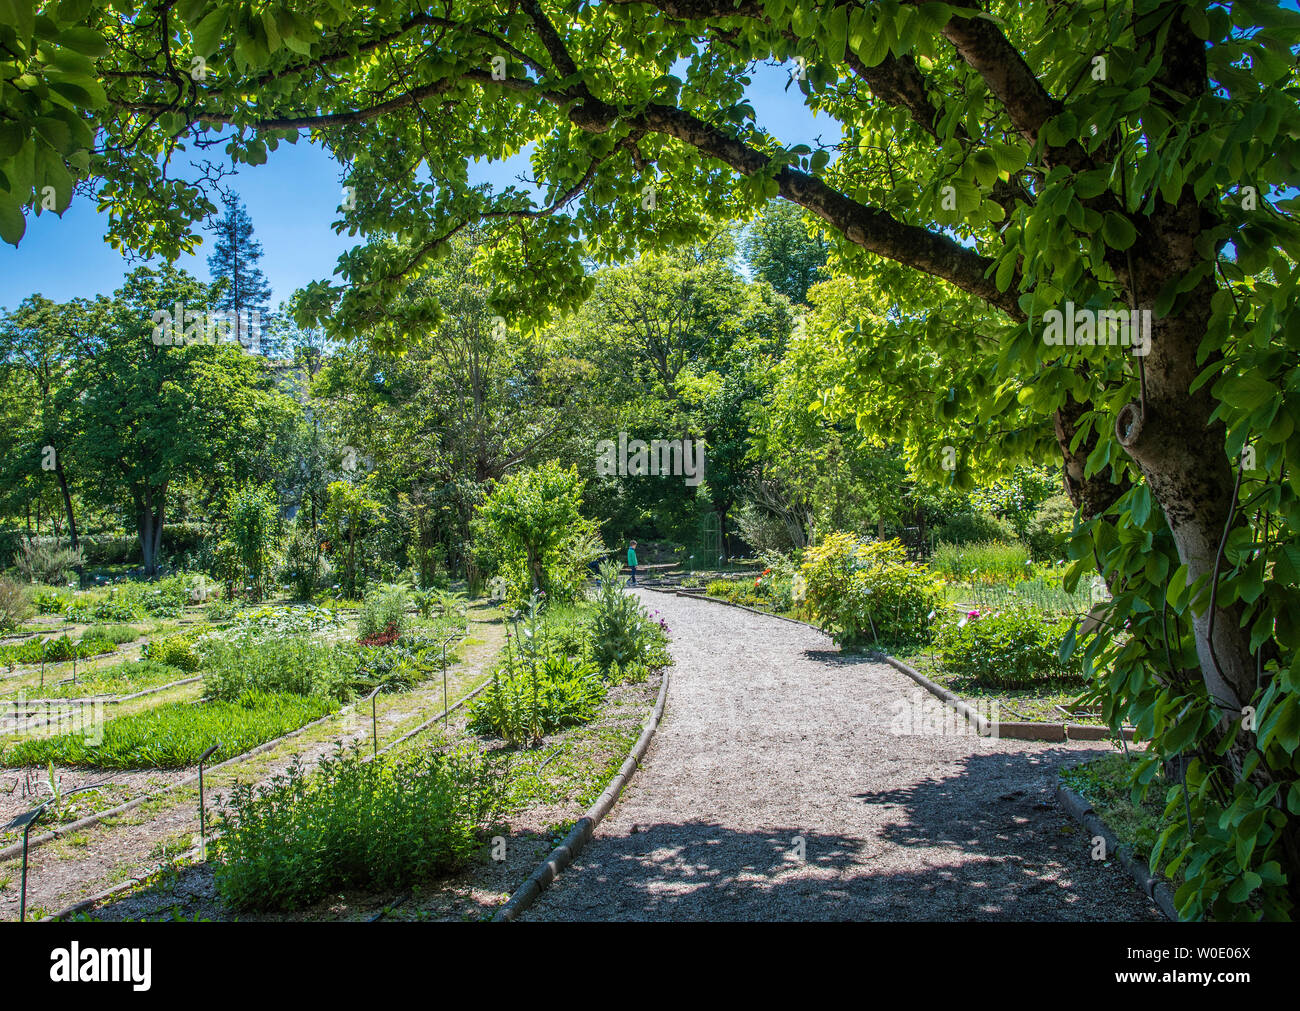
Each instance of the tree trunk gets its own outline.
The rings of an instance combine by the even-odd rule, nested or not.
[[[70,534],[70,546],[75,550],[79,547],[79,540],[72,501],[62,461],[62,454],[55,454],[55,474],[63,497]]]
[[[165,487],[158,489],[146,488],[142,495],[137,496],[137,523],[142,555],[143,572],[146,578],[153,578],[158,573],[158,559],[164,522],[164,505],[166,492]]]

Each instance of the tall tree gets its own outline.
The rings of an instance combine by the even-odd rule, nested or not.
[[[158,346],[152,338],[152,312],[180,301],[196,306],[211,296],[210,288],[181,270],[141,268],[132,272],[117,292],[72,382],[79,391],[83,419],[76,452],[94,478],[87,483],[101,503],[110,508],[125,503],[139,537],[145,574],[156,575],[164,528],[180,484],[221,474],[235,480],[255,476],[251,467],[294,409],[293,401],[272,389],[264,361],[229,345]]]
[[[743,244],[746,261],[756,276],[769,282],[777,290],[796,303],[807,303],[808,288],[824,277],[830,246],[818,232],[812,232],[804,221],[804,215],[798,206],[779,200],[770,203],[748,228]]]
[[[207,260],[212,280],[220,284],[215,309],[241,314],[241,318],[257,319],[256,341],[259,346],[266,341],[268,358],[276,350],[271,344],[278,343],[269,329],[269,303],[271,288],[258,264],[263,254],[262,246],[253,236],[252,220],[238,194],[232,191],[223,200],[224,213],[210,226],[215,238],[214,250]]]
[[[11,450],[0,465],[7,486],[15,483],[15,470],[43,477],[46,473],[57,486],[64,510],[71,544],[76,549],[79,537],[69,478],[70,454],[78,436],[80,420],[77,389],[70,379],[80,359],[84,355],[96,313],[103,309],[81,300],[59,305],[41,296],[33,294],[13,312],[0,316],[0,372],[4,373],[7,400],[10,396],[23,406],[17,428],[9,430]]]

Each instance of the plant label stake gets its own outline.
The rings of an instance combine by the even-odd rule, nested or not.
[[[200,839],[201,859],[206,860],[206,827],[204,785],[204,763],[220,748],[220,741],[206,750],[199,758],[199,791]]]
[[[446,657],[446,651],[448,643],[456,637],[456,633],[453,632],[441,642],[442,652],[442,676],[444,687],[444,723],[448,714],[447,662]]]
[[[375,687],[370,694],[368,698],[372,703],[372,727],[373,757],[377,758],[378,735],[377,734],[377,704],[376,699],[377,695],[382,689],[384,685],[380,684]]]
[[[23,841],[20,896],[20,923],[25,921],[27,883],[28,873],[28,854],[30,830],[43,814],[46,806],[53,801],[47,801],[37,807],[19,815],[3,827],[3,831],[19,827],[23,827]]]
[[[29,839],[31,829],[41,817],[48,806],[57,802],[60,797],[52,797],[44,803],[19,815],[8,823],[0,827],[0,833],[18,827],[23,827],[23,841],[20,894],[20,923],[25,921],[28,866]],[[62,798],[66,798],[85,790],[95,789],[106,784],[101,782],[76,789],[63,794]]]

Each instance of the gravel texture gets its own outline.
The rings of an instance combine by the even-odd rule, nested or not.
[[[673,672],[666,713],[639,772],[580,857],[521,918],[527,920],[1161,920],[1160,914],[1117,863],[1091,861],[1088,840],[1053,800],[1059,767],[1108,749],[1107,744],[989,740],[937,727],[946,711],[905,676],[882,663],[841,655],[830,639],[812,628],[722,605],[643,590],[635,591],[672,629]]]

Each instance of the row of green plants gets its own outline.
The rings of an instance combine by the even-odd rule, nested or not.
[[[464,748],[445,753],[423,751],[368,759],[368,755],[356,748],[326,757],[311,776],[298,764],[263,785],[236,785],[218,823],[215,883],[222,898],[234,909],[297,910],[345,889],[390,889],[458,869],[476,849],[482,827],[489,823],[500,806],[508,767]]]
[[[11,669],[20,665],[63,662],[76,657],[81,659],[114,652],[118,647],[120,640],[107,633],[93,629],[88,631],[78,640],[74,642],[67,634],[47,639],[36,637],[20,642],[0,646],[0,665]]]
[[[497,736],[514,745],[533,744],[547,734],[592,721],[597,716],[611,684],[645,679],[651,671],[669,664],[667,649],[668,626],[648,613],[635,596],[626,592],[617,564],[607,561],[600,569],[599,589],[587,608],[568,606],[551,609],[534,593],[523,621],[509,638],[505,656],[493,671],[491,684],[470,708],[470,727],[475,733]]]
[[[27,696],[39,695],[50,698],[83,698],[95,696],[118,696],[130,694],[185,679],[188,672],[158,661],[143,659],[135,661],[127,661],[106,667],[95,668],[78,676],[75,682],[70,678],[48,683],[39,690],[27,688]]]
[[[0,762],[7,766],[54,765],[103,769],[178,769],[194,766],[205,751],[215,743],[219,746],[210,763],[237,756],[338,709],[334,700],[296,694],[247,691],[235,699],[207,701],[199,704],[175,702],[105,721],[100,741],[95,734],[77,732],[47,737],[35,737],[0,746]]]

